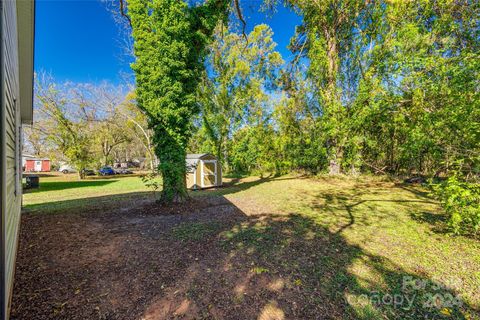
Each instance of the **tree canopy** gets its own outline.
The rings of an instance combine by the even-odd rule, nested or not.
[[[207,47],[211,40],[214,29],[219,21],[226,20],[229,10],[229,1],[210,0],[201,5],[189,6],[187,2],[174,0],[130,0],[128,4],[128,12],[131,22],[136,60],[132,67],[135,72],[137,86],[136,90],[138,105],[147,115],[150,126],[154,131],[153,141],[155,152],[160,162],[160,169],[163,180],[163,199],[167,201],[181,201],[186,197],[185,176],[186,171],[185,160],[187,144],[192,133],[192,118],[199,110],[196,101],[196,93],[204,67],[203,62]]]

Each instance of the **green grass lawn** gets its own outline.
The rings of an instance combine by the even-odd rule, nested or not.
[[[339,279],[339,283],[353,281],[355,289],[350,294],[352,304],[359,318],[383,319],[388,312],[392,312],[391,318],[397,318],[395,309],[380,313],[365,297],[376,298],[371,292],[392,292],[401,295],[405,277],[428,282],[425,289],[411,294],[422,295],[422,299],[417,300],[442,304],[439,300],[444,299],[444,308],[432,308],[432,318],[447,316],[457,307],[456,303],[473,307],[478,311],[480,307],[480,241],[464,237],[456,237],[448,234],[443,211],[436,201],[429,197],[426,189],[414,186],[382,181],[378,179],[362,177],[357,179],[324,177],[303,179],[286,177],[275,179],[266,179],[261,183],[252,180],[250,187],[226,196],[233,204],[247,198],[264,208],[265,213],[284,212],[294,223],[293,234],[299,234],[308,239],[314,239],[319,236],[339,237],[337,243],[341,248],[332,248],[341,252],[348,246],[353,251],[359,251],[348,258],[348,266],[336,259],[321,262],[345,269],[344,279]],[[269,231],[269,220],[259,222],[256,226],[233,231],[233,237],[249,236],[258,231],[263,239],[273,236],[277,231]],[[454,318],[478,319],[480,315],[466,312],[462,315],[457,314]],[[409,319],[417,319],[420,315],[412,315]],[[440,288],[435,287],[435,283],[442,284]],[[459,302],[454,297],[461,297]]]
[[[105,178],[97,177],[88,177],[84,180],[79,180],[77,174],[55,174],[40,177],[40,188],[36,189],[26,190],[23,199],[24,208],[28,212],[57,213],[66,210],[74,210],[102,205],[110,205],[117,201],[135,199],[148,197],[151,190],[146,187],[139,176],[114,176]]]
[[[276,178],[238,178],[230,185],[220,189],[191,193],[200,201],[204,196],[225,198],[242,212],[248,219],[226,227],[217,221],[186,221],[173,228],[168,241],[181,241],[186,246],[214,237],[216,242],[208,242],[210,247],[216,243],[228,253],[230,264],[235,265],[235,261],[251,261],[251,271],[254,276],[280,280],[287,283],[285,287],[303,297],[310,297],[303,307],[314,309],[322,305],[333,313],[338,313],[338,318],[361,319],[479,319],[480,299],[480,242],[476,239],[452,236],[447,231],[443,212],[436,201],[430,198],[426,190],[416,186],[400,184],[372,177],[348,178],[317,177],[309,178],[287,176]],[[64,177],[42,178],[40,189],[25,194],[24,201],[27,212],[44,213],[81,210],[105,202],[111,207],[120,199],[136,200],[152,196],[137,177],[118,178],[80,181],[68,180]],[[388,299],[403,299],[401,304],[390,304]],[[406,299],[413,299],[411,307]],[[284,308],[292,308],[285,301]],[[386,296],[388,301],[378,301]]]

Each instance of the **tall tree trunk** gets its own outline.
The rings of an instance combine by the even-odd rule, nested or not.
[[[222,139],[220,138],[216,144],[216,155],[221,164],[223,160],[223,152]]]
[[[107,141],[104,141],[102,145],[103,155],[103,165],[106,166],[108,161],[108,157],[110,153],[111,149]]]
[[[161,198],[161,201],[168,202],[183,202],[188,199],[188,193],[186,187],[186,150],[184,146],[178,143],[179,142],[166,132],[162,130],[157,130],[154,137],[155,153],[160,161],[159,168],[163,181],[163,186]]]
[[[334,28],[330,30],[326,29],[324,35],[327,41],[327,61],[328,65],[327,72],[327,85],[325,97],[325,106],[327,109],[327,116],[331,117],[334,121],[329,140],[330,148],[329,152],[330,156],[329,163],[329,174],[336,175],[341,173],[341,165],[343,158],[343,147],[341,142],[342,140],[340,136],[341,114],[340,103],[337,92],[337,78],[339,66],[338,65],[338,46]]]

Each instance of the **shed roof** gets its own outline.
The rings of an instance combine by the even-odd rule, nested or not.
[[[208,155],[211,155],[208,153],[204,153],[202,154],[187,154],[186,159],[200,159]]]
[[[187,172],[189,172],[191,173],[195,171],[199,161],[203,158],[207,156],[212,156],[212,155],[208,153],[204,153],[202,154],[187,154],[186,157]]]
[[[48,158],[38,157],[31,155],[23,154],[22,157],[26,160],[34,160],[38,161],[42,160],[42,161],[44,160],[49,161],[50,159]]]

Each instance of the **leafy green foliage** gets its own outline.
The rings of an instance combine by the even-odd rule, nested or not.
[[[94,163],[93,148],[94,136],[92,130],[92,124],[87,117],[81,116],[89,114],[88,109],[90,106],[88,102],[78,103],[69,95],[69,90],[57,88],[54,83],[37,78],[35,84],[35,100],[36,108],[40,115],[45,120],[42,124],[42,132],[45,136],[45,142],[60,151],[65,160],[76,169],[81,179],[84,178],[83,170],[87,168]]]
[[[480,99],[478,88],[480,41],[478,23],[479,4],[467,2],[433,1],[382,1],[374,2],[289,0],[289,4],[303,16],[303,25],[299,26],[290,47],[296,55],[292,65],[297,72],[284,73],[282,79],[285,96],[274,112],[278,158],[290,169],[304,168],[313,172],[323,171],[353,173],[369,171],[380,173],[403,174],[446,175],[457,160],[464,159],[464,173],[478,174],[479,121]],[[277,1],[266,1],[271,5]]]
[[[275,133],[270,125],[262,125],[264,126],[246,127],[238,131],[234,136],[232,140],[231,155],[230,161],[233,169],[238,172],[252,172],[256,173],[269,172],[278,172],[279,162],[275,160],[276,155],[274,143],[275,139]]]
[[[269,103],[268,91],[276,86],[279,71],[283,61],[280,54],[275,50],[276,44],[273,40],[273,31],[266,25],[257,25],[245,39],[243,35],[232,32],[225,33],[222,28],[217,28],[207,61],[208,68],[199,91],[199,99],[201,106],[201,127],[195,138],[203,142],[197,147],[197,151],[210,152],[216,155],[224,165],[226,169],[241,170],[237,163],[233,163],[233,159],[242,155],[233,154],[231,139],[239,130],[246,131],[242,126],[246,124],[253,127],[260,127],[265,125]],[[252,164],[243,163],[242,168],[248,167]]]
[[[136,75],[137,88],[136,93],[139,107],[146,112],[150,126],[154,132],[153,141],[155,152],[160,162],[159,168],[163,179],[163,199],[167,201],[177,201],[187,197],[185,182],[186,165],[185,160],[187,143],[192,133],[192,118],[198,111],[196,100],[196,93],[203,69],[203,59],[213,31],[219,20],[225,19],[228,13],[229,1],[207,1],[202,5],[190,7],[186,1],[168,0],[133,0],[128,2],[128,14],[131,20],[136,60],[132,67]]]
[[[151,189],[154,195],[156,195],[157,191],[161,188],[161,181],[157,172],[153,171],[154,172],[150,172],[147,174],[143,175],[140,177],[142,181],[147,188]]]
[[[449,217],[449,224],[453,232],[457,234],[465,233],[468,234],[478,234],[480,227],[480,184],[470,182],[462,181],[457,175],[453,175],[442,183],[433,186],[435,193],[442,203]]]

